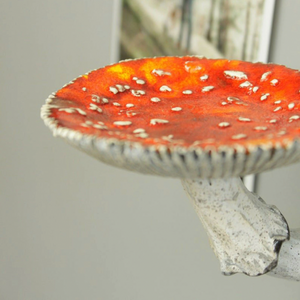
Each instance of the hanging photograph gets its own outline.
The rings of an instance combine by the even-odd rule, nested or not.
[[[261,61],[267,59],[261,56],[262,50],[267,53],[271,30],[274,0],[250,0],[244,1],[234,0],[122,0],[122,8],[120,32],[120,59],[172,55],[203,55],[209,58],[222,58],[255,61]]]

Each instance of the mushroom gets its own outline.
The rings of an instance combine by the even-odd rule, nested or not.
[[[141,173],[180,178],[186,192],[193,203],[196,211],[208,234],[212,248],[220,261],[221,271],[225,274],[244,273],[253,277],[272,271],[278,276],[288,277],[290,265],[285,261],[292,261],[298,255],[285,249],[285,256],[276,268],[281,247],[284,242],[299,246],[299,234],[287,242],[290,236],[288,224],[277,208],[267,204],[259,197],[246,189],[240,177],[261,172],[300,161],[300,75],[298,71],[274,64],[251,63],[240,61],[218,60],[187,56],[150,58],[123,61],[91,72],[77,78],[49,97],[42,108],[41,116],[54,135],[62,138],[81,150],[108,164]],[[300,280],[299,269],[289,277]]]

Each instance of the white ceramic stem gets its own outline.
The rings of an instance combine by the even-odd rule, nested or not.
[[[274,276],[293,280],[300,281],[300,229],[293,229],[290,233],[290,240],[284,242],[281,248],[277,267],[268,273],[268,275],[272,275]]]
[[[240,178],[229,178],[227,179],[186,179],[182,180],[183,187],[194,204],[195,209],[207,232],[213,249],[220,262],[221,270],[225,275],[230,275],[236,273],[244,273],[250,276],[257,276],[268,272],[277,266],[278,256],[282,242],[289,238],[289,230],[288,225],[279,210],[275,207],[267,204],[258,196],[248,191]]]

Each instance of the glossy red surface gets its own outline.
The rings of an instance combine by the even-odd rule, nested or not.
[[[300,72],[282,66],[271,64],[252,63],[237,61],[203,59],[195,57],[163,57],[126,61],[96,70],[80,77],[57,92],[51,104],[58,106],[51,109],[50,116],[58,121],[58,127],[64,127],[84,133],[106,138],[114,137],[120,140],[127,140],[147,145],[180,145],[184,147],[195,146],[203,147],[210,145],[217,147],[224,145],[229,146],[235,144],[248,145],[246,146],[290,141],[300,136]]]

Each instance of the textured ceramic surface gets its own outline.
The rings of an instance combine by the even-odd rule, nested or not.
[[[257,276],[268,272],[277,266],[278,256],[282,242],[289,238],[289,228],[284,218],[277,208],[267,204],[258,196],[248,191],[245,187],[240,178],[233,178],[232,179],[190,180],[182,180],[183,187],[192,201],[196,211],[200,219],[208,234],[213,249],[220,262],[221,270],[225,275],[230,275],[236,273],[244,273],[251,276]]]
[[[42,118],[55,135],[64,138],[73,145],[104,162],[120,167],[144,173],[184,178],[217,178],[242,176],[259,172],[292,163],[300,159],[300,117],[299,72],[278,65],[254,64],[239,61],[211,60],[195,57],[174,58],[170,57],[127,61],[90,72],[74,80],[49,97],[42,109]]]

